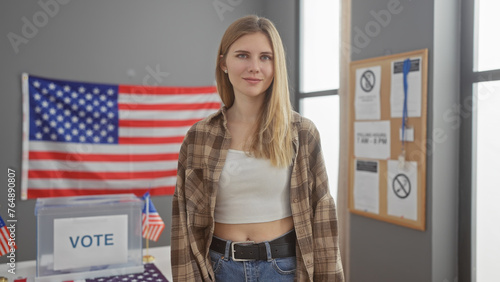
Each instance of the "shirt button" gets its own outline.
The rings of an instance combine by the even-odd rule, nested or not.
[[[302,234],[300,235],[304,234],[304,229],[299,229],[299,234]]]
[[[296,198],[293,200],[294,203],[298,203],[299,200]]]

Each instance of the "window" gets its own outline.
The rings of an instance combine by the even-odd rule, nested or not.
[[[500,2],[497,0],[476,0],[476,4],[477,16],[476,22],[477,40],[477,52],[476,50],[477,60],[476,67],[477,71],[485,71],[489,70],[500,69],[500,51],[500,42],[498,39],[498,28],[500,21],[498,18],[498,12],[500,9]]]
[[[500,188],[500,180],[498,177],[500,150],[498,124],[500,117],[500,81],[485,82],[477,83],[476,99],[477,103],[477,110],[476,159],[477,165],[475,173],[476,177],[475,229],[475,252],[476,260],[475,264],[476,272],[476,281],[494,281],[498,275],[498,267],[500,263]]]
[[[338,165],[339,155],[339,95],[327,95],[325,96],[312,97],[301,99],[301,113],[306,117],[312,120],[317,127],[321,137],[322,146],[331,192],[335,199],[337,190],[339,163]]]
[[[497,269],[500,258],[500,224],[500,189],[500,181],[496,176],[499,167],[500,149],[498,125],[500,118],[500,63],[500,44],[496,35],[500,20],[495,13],[500,7],[498,0],[462,0],[461,69],[461,106],[459,114],[461,118],[460,167],[459,254],[459,275],[460,281],[494,281],[497,276]]]
[[[300,63],[301,67],[300,74],[300,93],[307,93],[327,90],[338,89],[339,85],[339,51],[340,17],[339,10],[340,6],[338,0],[312,0],[306,1],[302,0],[301,9],[301,20]]]
[[[339,0],[300,0],[300,6],[299,66],[299,92],[296,107],[302,115],[312,120],[320,131],[323,153],[332,195],[336,198],[337,190],[339,147],[339,98],[338,94],[339,80],[340,4]]]

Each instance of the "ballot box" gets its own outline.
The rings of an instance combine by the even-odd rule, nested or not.
[[[37,245],[36,274],[35,281],[39,282],[48,281],[66,281],[143,272],[142,254],[141,212],[143,205],[143,201],[132,194],[84,196],[49,198],[43,198],[37,199],[35,210],[37,221]]]

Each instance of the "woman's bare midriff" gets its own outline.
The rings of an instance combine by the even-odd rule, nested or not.
[[[227,224],[215,222],[215,226],[214,235],[222,239],[238,242],[243,241],[253,241],[257,243],[265,241],[269,241],[278,237],[293,229],[294,227],[292,216],[278,220],[269,222],[241,224]]]

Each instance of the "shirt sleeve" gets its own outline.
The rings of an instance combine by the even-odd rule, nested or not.
[[[313,185],[312,189],[313,223],[314,267],[314,281],[324,281],[341,282],[345,281],[344,276],[340,253],[338,233],[338,224],[335,203],[329,191],[328,179],[322,152],[319,134],[315,126],[311,122],[309,145],[309,159]]]
[[[185,192],[185,177],[187,161],[187,145],[185,141],[181,147],[177,173],[177,182],[172,204],[172,216],[171,239],[171,261],[173,281],[203,281],[199,266],[191,249],[189,239],[188,233]]]

